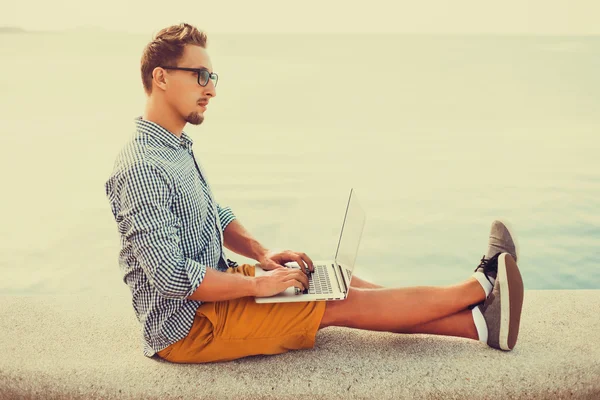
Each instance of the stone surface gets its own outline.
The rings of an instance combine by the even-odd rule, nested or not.
[[[526,290],[519,341],[512,352],[503,352],[469,339],[428,335],[410,335],[332,327],[318,331],[315,349],[295,351],[273,356],[255,356],[227,362],[204,364],[173,364],[159,359],[143,357],[139,328],[129,297],[117,296],[93,297],[82,295],[47,296],[0,296],[0,399],[115,399],[260,398],[279,399],[310,395],[311,399],[356,398],[477,398],[496,399],[519,398],[600,398],[600,290]]]

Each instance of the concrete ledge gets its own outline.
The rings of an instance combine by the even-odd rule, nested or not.
[[[175,364],[143,357],[138,324],[128,297],[92,297],[83,295],[47,296],[0,296],[0,399],[105,399],[262,398],[279,399],[310,395],[311,399],[352,398],[480,398],[495,399],[518,398],[600,398],[600,290],[549,291],[526,291],[519,342],[511,353],[494,350],[481,343],[466,339],[428,335],[406,335],[332,327],[319,331],[315,348],[272,356],[256,356],[228,362],[205,364]]]

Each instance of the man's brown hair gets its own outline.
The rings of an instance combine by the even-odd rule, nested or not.
[[[165,65],[172,66],[176,65],[183,53],[186,44],[198,45],[206,49],[207,38],[206,34],[193,26],[186,23],[182,23],[161,29],[154,37],[152,41],[145,46],[141,59],[141,76],[145,92],[150,95],[152,88],[152,75],[153,71],[156,67]]]

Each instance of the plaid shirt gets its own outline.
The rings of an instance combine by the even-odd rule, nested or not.
[[[194,157],[192,150],[193,140],[183,131],[180,139],[156,123],[136,117],[136,131],[117,156],[112,174],[105,184],[105,189],[120,235],[121,249],[118,259],[124,282],[128,285],[131,291],[133,308],[143,330],[144,355],[148,357],[187,336],[193,323],[196,311],[203,302],[186,299],[200,286],[208,267],[222,271],[237,264],[225,258],[223,247],[223,230],[236,217],[228,206],[223,208],[215,201],[203,170]]]

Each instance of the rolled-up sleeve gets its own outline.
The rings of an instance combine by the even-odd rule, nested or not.
[[[222,230],[225,231],[225,229],[229,223],[236,219],[236,217],[230,207],[226,206],[227,207],[221,207],[217,202],[217,208],[219,217],[221,224]]]
[[[181,222],[171,210],[174,194],[174,189],[165,172],[158,167],[139,162],[128,167],[119,174],[114,189],[121,207],[115,217],[120,232],[126,241],[132,248],[132,252],[152,285],[162,297],[172,299],[185,299],[195,292],[203,280],[207,270],[207,266],[184,256],[179,233]]]

